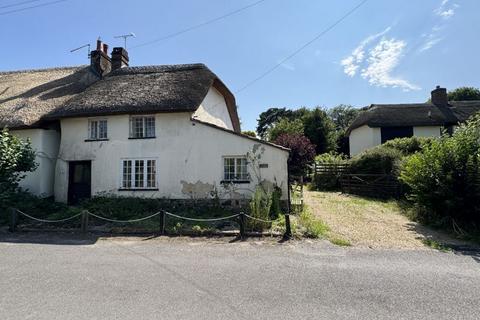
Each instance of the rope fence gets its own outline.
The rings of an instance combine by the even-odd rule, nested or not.
[[[15,208],[10,208],[10,225],[9,230],[12,232],[16,232],[20,215],[40,223],[62,223],[73,220],[80,217],[81,231],[86,233],[88,229],[89,218],[90,216],[105,221],[113,223],[136,223],[157,217],[159,217],[159,231],[161,235],[165,235],[165,228],[167,216],[178,219],[195,222],[215,222],[235,219],[238,223],[240,228],[240,235],[243,239],[246,234],[245,230],[246,224],[246,219],[248,219],[265,223],[273,223],[275,220],[266,220],[254,217],[243,212],[224,217],[214,218],[192,218],[179,215],[163,210],[157,212],[148,216],[140,218],[128,220],[120,220],[112,219],[95,214],[85,210],[75,215],[63,219],[51,220],[37,218],[22,211]],[[290,220],[288,214],[285,214],[286,228],[285,237],[291,237]]]

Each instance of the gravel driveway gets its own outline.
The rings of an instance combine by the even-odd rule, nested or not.
[[[356,246],[375,248],[428,249],[421,240],[428,239],[450,246],[458,246],[462,247],[471,246],[472,244],[452,238],[444,233],[436,231],[411,221],[403,214],[397,204],[393,201],[386,201],[372,200],[336,192],[326,192],[304,191],[305,202],[312,212],[329,226],[333,237],[339,237],[347,240]]]
[[[18,235],[0,234],[0,319],[277,319],[480,319],[480,255],[475,253],[465,254],[445,253],[429,250],[374,250],[363,248],[340,248],[323,241],[278,243],[273,239],[230,242],[228,238],[216,239],[161,238],[157,239],[115,239],[103,240],[92,237],[22,234]]]

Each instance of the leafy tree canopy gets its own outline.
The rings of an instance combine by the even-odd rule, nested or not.
[[[286,118],[281,118],[274,126],[270,127],[267,132],[267,136],[269,141],[273,141],[277,139],[280,135],[285,133],[292,134],[297,134],[304,135],[304,125],[301,119],[290,120]]]
[[[256,135],[255,131],[252,131],[248,130],[246,131],[242,131],[242,134],[253,137],[256,137]]]
[[[463,101],[476,100],[480,100],[480,91],[478,88],[470,87],[460,87],[458,88],[453,90],[449,92],[448,93],[448,100],[451,101]]]
[[[328,110],[328,114],[331,119],[335,125],[336,130],[341,131],[345,131],[359,114],[359,109],[352,107],[354,106],[341,104],[337,106]]]
[[[324,153],[335,150],[336,146],[335,126],[332,120],[328,116],[326,111],[319,107],[317,107],[311,111],[303,117],[304,129],[304,134],[316,147],[316,153],[319,154]]]

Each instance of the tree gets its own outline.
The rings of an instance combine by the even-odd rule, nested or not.
[[[260,114],[256,131],[258,135],[263,139],[267,139],[267,131],[282,119],[286,119],[290,120],[301,119],[310,112],[307,108],[303,107],[296,110],[291,110],[284,108],[271,108]]]
[[[317,106],[315,109],[311,111],[303,117],[304,129],[304,134],[316,147],[316,153],[320,154],[335,150],[335,125],[324,110]]]
[[[451,101],[461,101],[476,100],[480,100],[480,91],[478,88],[470,87],[460,87],[448,92],[448,100]]]
[[[286,118],[281,118],[275,125],[271,127],[267,130],[267,136],[269,141],[273,141],[277,139],[280,135],[285,133],[292,134],[299,134],[304,135],[304,125],[301,119],[290,120]]]
[[[292,111],[285,108],[269,108],[269,109],[261,113],[259,116],[257,128],[256,130],[258,135],[259,136],[264,139],[266,138],[266,134],[269,128],[273,126],[275,122],[276,122],[281,118],[287,118],[291,115]]]
[[[288,148],[290,149],[290,152],[288,160],[289,172],[292,176],[301,176],[305,175],[309,164],[314,160],[315,156],[315,147],[308,138],[303,135],[299,134],[290,134],[286,133],[282,134],[274,140],[274,143]]]
[[[336,138],[335,136],[336,144],[336,151],[340,153],[347,154],[349,153],[349,140],[346,131],[358,115],[360,110],[348,105],[341,104],[327,111],[330,118],[333,122],[335,126],[336,130]]]
[[[328,110],[328,115],[335,125],[337,131],[344,131],[348,129],[348,128],[358,115],[360,110],[353,107],[354,106],[341,104],[337,106]]]
[[[248,130],[246,131],[242,131],[242,134],[256,138],[256,134],[255,131],[252,131]]]
[[[9,133],[7,129],[3,129],[0,133],[0,193],[3,195],[8,192],[14,191],[17,189],[19,181],[24,177],[25,172],[29,172],[36,169],[35,157],[35,153],[33,150],[29,141],[25,141]]]

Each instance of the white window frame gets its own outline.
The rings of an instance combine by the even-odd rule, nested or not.
[[[131,115],[129,121],[129,137],[132,139],[140,139],[151,138],[155,138],[156,134],[156,119],[155,115]],[[136,119],[141,119],[142,121],[142,131],[141,136],[137,136],[135,132],[134,131],[134,123]],[[147,127],[147,123],[153,123],[153,129],[151,133],[154,133],[150,135],[147,135],[148,132]],[[148,119],[153,119],[153,122],[149,122]]]
[[[108,122],[107,118],[91,118],[89,119],[88,120],[88,129],[87,134],[88,140],[107,140],[108,138]],[[106,128],[105,132],[105,136],[100,136],[100,124],[101,122],[105,122]],[[92,135],[92,126],[95,125],[95,135],[96,136]]]
[[[120,189],[127,190],[158,190],[158,158],[122,158],[120,164]],[[142,185],[138,186],[136,184],[136,161],[143,161],[142,180]],[[130,161],[130,180],[130,186],[125,184],[124,173],[124,168],[125,162],[127,162]],[[149,178],[149,169],[148,162],[150,161],[154,161],[154,167],[153,179],[154,177],[153,185],[148,185],[151,180]]]
[[[222,159],[222,182],[250,182],[251,179],[250,174],[248,168],[248,160],[246,156],[244,155],[232,155],[230,156],[223,156]],[[228,159],[234,159],[234,178],[232,179],[226,179],[226,173],[225,169],[226,163],[224,162]],[[245,160],[245,176],[237,176],[239,175],[237,171],[237,160],[239,160],[240,159]]]

